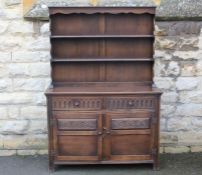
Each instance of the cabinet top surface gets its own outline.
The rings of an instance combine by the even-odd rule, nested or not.
[[[158,89],[145,84],[129,83],[121,83],[123,84],[117,83],[119,84],[115,83],[67,83],[69,84],[65,84],[65,86],[61,86],[52,88],[50,88],[46,91],[46,95],[62,95],[66,94],[71,95],[77,95],[75,94],[82,95],[95,94],[99,95],[104,94],[128,94],[128,95],[133,94],[161,94],[161,91]]]

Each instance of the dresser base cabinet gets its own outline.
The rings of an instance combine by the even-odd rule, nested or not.
[[[160,98],[159,94],[151,95],[121,95],[90,95],[86,96],[70,95],[61,95],[47,94],[48,108],[49,140],[49,153],[50,169],[54,170],[55,165],[74,164],[129,164],[146,163],[153,164],[154,170],[159,168],[158,152],[159,144],[159,104]]]

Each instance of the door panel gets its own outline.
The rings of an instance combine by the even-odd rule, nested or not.
[[[127,161],[132,160],[151,160],[152,158],[152,125],[151,125],[153,113],[144,112],[140,112],[140,113],[109,113],[105,116],[105,135],[104,139],[105,147],[104,154],[106,159],[109,160],[123,160]]]
[[[60,145],[59,148],[59,155],[68,156],[97,156],[98,145],[97,142],[97,136],[95,135],[89,135],[85,136],[81,135],[66,135],[64,136],[58,136],[58,144]]]
[[[130,134],[132,135],[121,134],[121,131],[120,134],[115,134],[111,136],[111,155],[146,155],[150,154],[150,135],[146,135]]]
[[[102,156],[102,116],[101,114],[89,113],[77,113],[65,112],[65,116],[60,114],[64,114],[64,112],[58,112],[54,111],[55,117],[56,127],[54,137],[55,135],[55,146],[56,150],[57,150],[55,159],[58,160],[64,160],[69,161],[73,160],[82,161],[88,160],[89,161],[94,161],[101,160]]]

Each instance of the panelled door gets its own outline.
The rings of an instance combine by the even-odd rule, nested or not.
[[[55,155],[55,159],[59,161],[96,161],[101,160],[102,156],[102,115],[95,113],[74,113],[62,111],[54,112],[55,125],[54,130],[54,144],[56,152]]]
[[[105,160],[118,161],[131,161],[152,160],[152,155],[153,139],[152,132],[152,118],[153,113],[147,112],[135,113],[107,113],[105,116],[104,132],[105,136],[103,141],[105,146],[104,149],[104,154]]]

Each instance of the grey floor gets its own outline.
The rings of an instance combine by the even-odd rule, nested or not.
[[[193,154],[186,154],[170,155],[166,154],[161,156],[161,167],[160,171],[153,171],[151,165],[103,165],[97,166],[99,165],[81,166],[68,166],[64,167],[64,166],[60,167],[55,173],[49,173],[47,164],[48,164],[47,156],[38,156],[32,157],[34,156],[20,157],[17,156],[13,157],[0,157],[0,175],[46,175],[50,174],[59,175],[202,175],[202,153],[195,153]]]

